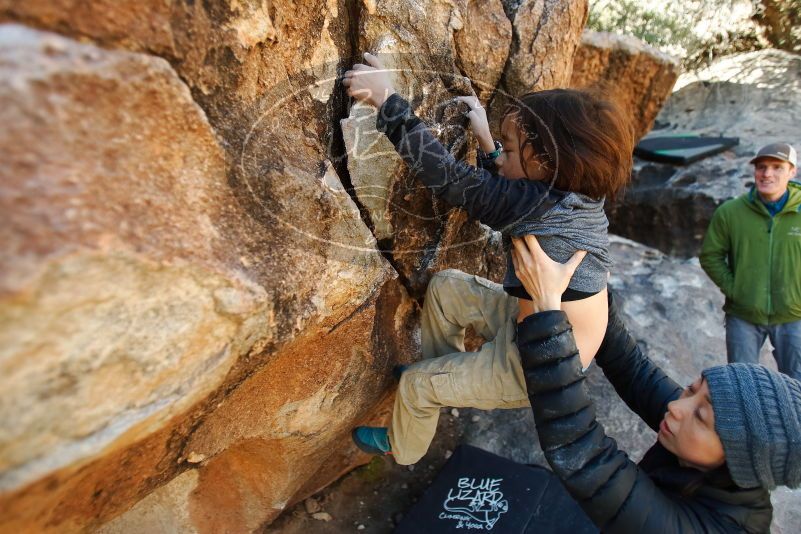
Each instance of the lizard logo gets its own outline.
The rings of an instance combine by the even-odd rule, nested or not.
[[[439,514],[438,518],[457,521],[456,528],[465,528],[471,530],[491,530],[499,520],[502,514],[508,512],[509,507],[508,503],[500,489],[500,485],[503,479],[484,478],[478,479],[464,477],[459,479],[455,488],[449,488],[448,495],[443,504],[444,511]]]

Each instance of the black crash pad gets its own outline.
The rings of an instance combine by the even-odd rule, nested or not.
[[[422,497],[404,517],[396,529],[395,534],[440,534],[490,531],[497,534],[598,534],[598,530],[564,488],[560,480],[549,471],[541,467],[520,464],[474,447],[463,445],[459,446]]]
[[[634,150],[634,155],[645,160],[680,165],[686,165],[726,150],[739,144],[739,138],[730,137],[703,137],[695,135],[681,134],[662,136],[650,136],[643,139],[637,144]]]

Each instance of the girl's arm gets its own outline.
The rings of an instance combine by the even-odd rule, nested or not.
[[[439,196],[452,205],[464,208],[470,216],[498,230],[522,219],[536,216],[536,210],[547,194],[547,186],[539,182],[527,180],[508,180],[494,175],[485,169],[473,167],[455,159],[412,111],[408,103],[395,92],[389,73],[375,56],[365,52],[364,57],[368,64],[355,64],[352,69],[344,72],[342,84],[347,88],[348,95],[378,108],[377,129],[385,133],[412,173]],[[492,142],[487,139],[487,132],[482,132],[481,142],[486,150]],[[476,113],[475,106],[471,106],[471,113]]]
[[[377,129],[385,133],[414,176],[451,205],[462,207],[473,217],[499,231],[510,224],[535,215],[535,211],[547,193],[547,186],[541,182],[523,179],[511,180],[494,175],[486,169],[474,167],[454,158],[424,124],[412,111],[408,102],[395,93],[385,100],[378,111]]]
[[[478,149],[476,157],[477,161],[477,165],[480,169],[484,169],[488,171],[494,175],[497,170],[497,166],[495,162],[496,157],[490,157],[489,153],[483,151],[483,149]],[[494,145],[493,151],[500,148],[499,142],[497,145]]]
[[[493,139],[486,116],[486,111],[480,103],[479,99],[474,95],[469,97],[463,96],[457,97],[455,100],[462,102],[468,106],[471,111],[466,114],[470,121],[470,126],[479,146],[476,156],[478,168],[489,170],[494,175],[497,170],[496,160],[499,155],[502,148],[501,144]]]

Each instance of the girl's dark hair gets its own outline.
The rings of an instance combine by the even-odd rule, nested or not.
[[[552,185],[557,189],[585,194],[593,199],[614,198],[630,179],[634,141],[633,129],[629,121],[614,103],[605,99],[595,91],[571,89],[553,89],[525,94],[506,108],[504,118],[511,115],[522,132],[519,150],[522,168],[526,171],[528,162],[523,160],[524,147],[530,146],[539,161],[555,179]]]

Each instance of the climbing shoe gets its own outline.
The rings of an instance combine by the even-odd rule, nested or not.
[[[391,454],[391,449],[388,437],[388,429],[384,427],[374,427],[360,426],[353,429],[352,434],[352,438],[357,447],[365,453],[382,455]]]

